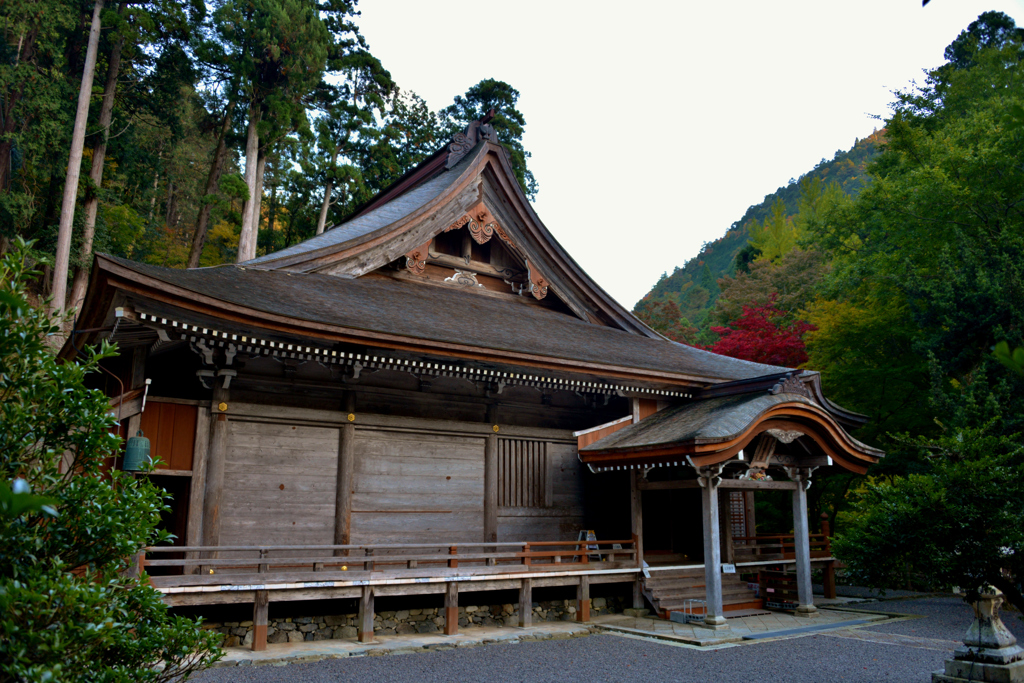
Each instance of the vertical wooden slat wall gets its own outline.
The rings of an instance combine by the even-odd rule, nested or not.
[[[542,441],[515,439],[499,439],[499,507],[546,507],[547,466],[546,443]]]

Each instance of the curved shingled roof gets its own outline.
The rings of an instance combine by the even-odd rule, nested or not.
[[[262,313],[341,328],[405,337],[411,344],[421,340],[464,345],[513,354],[524,354],[687,376],[711,382],[730,381],[786,372],[784,368],[730,358],[660,338],[645,337],[610,327],[586,323],[572,316],[537,305],[486,296],[458,289],[421,285],[382,277],[347,279],[313,273],[306,274],[229,265],[189,270],[166,268],[103,255],[97,259],[97,267],[111,270],[109,263],[164,284]]]
[[[581,452],[597,452],[615,449],[637,449],[659,447],[674,443],[712,444],[726,441],[736,438],[753,422],[773,407],[787,403],[798,403],[818,407],[816,402],[804,396],[788,393],[772,394],[765,392],[706,399],[660,411],[645,419],[620,430],[582,449]],[[855,444],[869,452],[880,451],[849,437]]]
[[[697,466],[722,462],[734,456],[761,433],[770,429],[794,430],[810,439],[821,452],[834,458],[836,463],[851,471],[863,473],[868,466],[884,456],[884,452],[854,439],[836,421],[829,411],[807,396],[783,391],[777,394],[762,391],[686,402],[658,412],[580,449],[580,459],[594,470],[656,465],[667,458],[671,465],[687,458]]]
[[[244,262],[242,266],[265,266],[284,258],[312,252],[349,243],[356,244],[370,237],[408,215],[415,212],[445,193],[474,159],[471,153],[450,170],[444,171],[384,204],[375,208],[321,234],[276,252]]]

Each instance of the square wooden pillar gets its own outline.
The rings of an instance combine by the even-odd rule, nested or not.
[[[265,651],[267,647],[268,612],[269,600],[269,591],[265,590],[256,590],[254,596],[253,637],[251,648],[254,651]]]
[[[589,587],[589,576],[583,574],[579,579],[577,590],[576,621],[578,622],[585,623],[590,621],[590,607],[591,601]]]
[[[643,568],[643,525],[642,502],[642,492],[637,485],[642,474],[637,470],[633,469],[630,473],[631,532],[635,543],[636,561],[638,567]],[[642,592],[642,586],[643,574],[638,574],[633,586],[633,609],[644,609],[644,600]]]
[[[532,625],[532,579],[521,579],[519,595],[519,627],[526,627]]]
[[[357,633],[359,642],[368,643],[373,642],[374,606],[374,595],[372,587],[368,586],[363,586],[359,605],[358,624],[358,628]]]
[[[445,635],[457,635],[458,631],[458,582],[449,582],[446,584],[445,601],[445,622],[444,631]]]

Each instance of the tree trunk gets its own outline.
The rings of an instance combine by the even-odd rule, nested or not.
[[[270,253],[276,243],[274,236],[275,220],[277,204],[278,178],[277,173],[279,173],[279,159],[275,166],[275,181],[271,191],[268,209],[268,233],[270,236],[270,242],[267,247],[267,252]]]
[[[318,220],[316,231],[316,235],[319,235],[323,233],[325,229],[326,219],[330,203],[330,198],[333,188],[333,180],[328,179],[325,185],[325,193]]]
[[[170,231],[176,226],[178,218],[178,212],[177,208],[178,198],[178,189],[175,182],[172,180],[168,182],[167,197],[165,212],[165,224]]]
[[[258,242],[258,234],[260,227],[262,215],[263,181],[264,182],[266,162],[266,148],[261,148],[258,154],[256,168],[256,182],[255,201],[251,204],[252,218],[252,240],[248,251],[245,260],[249,260],[256,257]]]
[[[253,205],[257,200],[257,170],[259,146],[258,125],[261,111],[257,102],[251,102],[249,109],[249,116],[246,147],[245,181],[249,191],[248,198],[243,207],[242,214],[242,223],[236,262],[240,263],[253,257],[248,254],[255,254],[256,238],[256,229],[253,222]]]
[[[231,117],[236,103],[232,101],[227,105],[208,179],[205,187],[203,203],[197,218],[192,244],[186,268],[198,268],[202,251],[205,245],[212,205],[206,198],[216,193],[219,180],[223,171],[223,164],[226,157],[226,134],[230,129]]]
[[[112,48],[109,57],[109,64],[99,118],[100,136],[94,147],[90,175],[92,187],[87,196],[84,208],[85,214],[80,259],[76,267],[71,291],[70,304],[77,309],[85,296],[88,279],[91,268],[94,236],[99,200],[98,193],[102,184],[105,155],[108,142],[115,94],[124,40],[124,36],[118,36]]]
[[[104,0],[95,0],[94,9],[90,30],[86,57],[79,95],[63,195],[52,288],[53,296],[50,306],[51,314],[62,314],[66,303],[67,285],[73,222],[89,107],[96,62],[101,26],[101,16]]]
[[[317,225],[316,234],[319,235],[323,233],[325,229],[326,219],[330,204],[330,200],[333,189],[333,179],[329,178],[325,184],[324,197]],[[337,167],[337,163],[341,147],[337,147],[333,157],[331,171]]]

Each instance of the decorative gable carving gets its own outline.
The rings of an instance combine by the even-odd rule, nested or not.
[[[429,255],[429,248],[431,241],[428,242],[405,254],[406,262],[406,268],[410,271],[418,275],[422,275],[425,271],[426,261]]]
[[[452,283],[459,286],[472,287],[483,287],[477,280],[476,274],[471,272],[464,272],[456,269],[451,277],[445,278],[444,282]]]
[[[472,238],[479,244],[486,244],[495,234],[516,253],[520,254],[519,249],[509,235],[500,225],[484,204],[480,202],[465,214],[445,228],[443,232],[449,232],[467,226]]]
[[[536,299],[541,300],[547,295],[549,285],[547,281],[527,260],[526,262],[530,287],[530,292]]]
[[[468,229],[473,239],[479,244],[483,244],[489,241],[495,232],[495,228],[497,224],[486,210],[480,212],[476,220],[471,220],[468,225]]]
[[[469,223],[471,219],[469,215],[467,214],[461,217],[450,225],[445,228],[443,232],[448,232],[459,229],[463,227]]]

